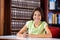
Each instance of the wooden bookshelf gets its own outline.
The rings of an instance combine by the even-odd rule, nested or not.
[[[48,16],[48,0],[41,0],[41,8],[43,9],[44,17],[45,21],[48,22],[47,20],[48,20],[47,16],[48,18],[47,14]]]
[[[11,11],[10,6],[11,0],[4,0],[4,35],[11,35],[11,22],[10,24],[11,20],[10,22],[11,18],[9,17],[11,17],[10,13],[11,15]]]

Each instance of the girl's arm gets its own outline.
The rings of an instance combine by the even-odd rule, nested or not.
[[[25,24],[24,26],[17,34],[17,36],[23,37],[24,34],[22,33],[26,32],[27,28],[27,26]]]

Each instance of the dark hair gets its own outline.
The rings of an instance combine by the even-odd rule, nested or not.
[[[33,16],[35,11],[39,11],[41,14],[41,18],[42,16],[41,21],[45,21],[44,18],[43,12],[41,8],[39,7],[35,9],[34,8],[31,18],[31,20],[33,20]]]

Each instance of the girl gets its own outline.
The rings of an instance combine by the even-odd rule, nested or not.
[[[32,15],[31,20],[26,22],[26,23],[22,29],[17,33],[17,36],[24,37],[30,37],[37,38],[41,38],[52,37],[52,35],[48,27],[48,24],[44,21],[43,14],[41,8],[37,8],[33,11]],[[28,30],[28,35],[26,32],[27,28]]]

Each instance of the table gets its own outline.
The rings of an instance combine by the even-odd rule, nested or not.
[[[6,36],[0,36],[0,40],[60,40],[60,39],[56,38],[24,38],[18,37],[15,35],[8,35]]]

